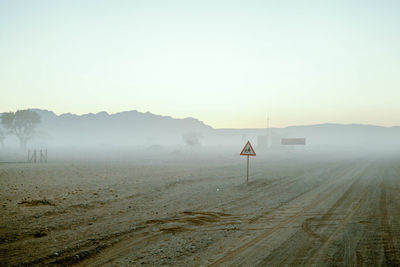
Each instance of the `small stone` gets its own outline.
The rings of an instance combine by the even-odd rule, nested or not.
[[[41,232],[36,232],[34,235],[34,237],[38,238],[48,235],[44,232],[43,232],[39,231]]]

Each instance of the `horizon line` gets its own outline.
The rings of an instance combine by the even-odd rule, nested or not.
[[[168,115],[164,115],[153,113],[149,111],[143,112],[136,110],[138,109],[127,110],[111,113],[104,110],[96,112],[97,113],[92,112],[86,113],[74,113],[70,112],[58,113],[48,109],[38,108],[27,108],[25,109],[16,109],[19,110],[37,110],[50,112],[57,116],[68,115],[78,116],[93,115],[97,115],[101,113],[105,113],[110,116],[126,112],[135,112],[143,114],[149,114],[157,116],[183,120],[186,119],[193,119],[199,121],[204,124],[204,125],[216,130],[257,130],[278,129],[282,129],[292,127],[306,127],[315,126],[330,125],[353,126],[371,126],[376,127],[387,128],[400,127],[400,125],[385,126],[373,124],[363,123],[346,123],[328,122],[324,122],[312,124],[300,124],[290,125],[283,127],[255,127],[245,128],[237,127],[239,128],[228,127],[224,127],[220,128],[214,127],[197,118],[193,117],[183,117],[181,118]],[[11,112],[9,111],[1,111],[0,113]]]

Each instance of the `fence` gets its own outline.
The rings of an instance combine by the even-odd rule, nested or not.
[[[28,150],[28,162],[35,163],[39,162],[42,163],[47,163],[47,149],[42,149],[38,150],[34,149],[36,150]]]

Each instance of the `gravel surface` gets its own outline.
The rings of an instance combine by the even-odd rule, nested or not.
[[[2,266],[32,266],[57,265],[108,266],[309,266],[400,266],[400,156],[365,157],[345,156],[300,151],[295,152],[282,152],[250,159],[250,183],[245,182],[245,157],[202,159],[188,157],[180,161],[94,163],[0,164],[0,262]]]

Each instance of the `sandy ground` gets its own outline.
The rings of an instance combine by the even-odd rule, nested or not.
[[[0,262],[2,266],[80,265],[85,266],[251,266],[400,266],[400,157],[348,157],[317,155],[305,151],[251,159],[250,182],[245,182],[245,157],[218,159],[190,159],[152,162],[96,163],[0,164]]]

